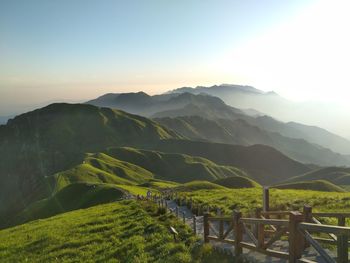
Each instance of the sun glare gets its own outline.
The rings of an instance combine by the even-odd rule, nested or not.
[[[274,90],[291,99],[298,100],[325,100],[344,101],[350,96],[350,82],[347,71],[349,67],[350,55],[350,36],[348,32],[350,3],[349,1],[319,1],[310,6],[291,20],[249,41],[232,51],[221,63],[223,71],[229,72],[249,81],[252,85],[265,90]]]

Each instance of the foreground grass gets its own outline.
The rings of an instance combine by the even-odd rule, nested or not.
[[[189,227],[184,225],[172,215],[159,213],[155,205],[147,202],[137,202],[133,200],[128,200],[75,211],[59,215],[48,219],[34,221],[30,223],[0,231],[0,256],[1,262],[134,262],[230,262],[225,257],[218,255],[209,247],[199,245],[197,238],[193,236]],[[169,231],[170,226],[175,227],[179,233],[178,242],[175,242]]]

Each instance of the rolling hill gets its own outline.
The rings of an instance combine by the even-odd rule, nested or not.
[[[232,166],[236,167],[248,173],[251,178],[263,185],[267,185],[280,182],[294,176],[305,173],[312,170],[306,165],[291,159],[284,155],[280,152],[271,147],[263,145],[255,145],[247,147],[238,145],[232,145],[216,143],[182,140],[164,140],[153,146],[154,149],[164,152],[185,154],[193,156],[199,156],[210,160],[218,164]]]
[[[117,159],[132,163],[144,168],[153,173],[155,178],[158,179],[182,183],[189,182],[196,180],[203,180],[212,181],[221,178],[238,175],[243,176],[247,176],[247,174],[239,169],[231,166],[227,166],[219,165],[207,159],[199,157],[195,157],[184,154],[165,153],[157,151],[141,150],[135,149],[128,147],[124,147],[122,148],[110,148],[106,151],[109,155]]]
[[[322,168],[315,170],[309,172],[298,176],[292,177],[285,181],[286,183],[290,183],[300,181],[322,180],[326,180],[333,183],[337,185],[350,185],[350,168],[340,167],[325,167],[327,168]]]
[[[9,121],[6,125],[0,126],[0,169],[1,173],[0,196],[0,214],[18,211],[33,201],[45,198],[50,195],[51,189],[47,187],[47,182],[44,178],[60,171],[64,171],[78,164],[82,164],[86,152],[99,152],[108,147],[114,146],[151,145],[160,140],[181,137],[175,133],[146,118],[107,108],[100,108],[85,104],[62,104],[53,104],[43,108],[17,116]]]
[[[87,153],[81,163],[67,170],[59,172],[51,176],[44,177],[45,184],[49,190],[48,197],[35,202],[30,203],[23,211],[15,216],[15,220],[8,216],[3,216],[0,222],[1,225],[9,225],[39,218],[43,218],[60,213],[120,199],[127,192],[134,194],[145,194],[147,189],[158,189],[171,184],[176,187],[176,182],[190,182],[196,180],[206,180],[211,181],[229,176],[247,176],[244,172],[235,167],[218,165],[206,159],[198,157],[194,157],[182,154],[172,154],[153,151],[140,150],[128,147],[110,148],[106,150],[110,155],[103,153]]]
[[[221,178],[214,181],[212,182],[214,183],[223,186],[227,188],[252,188],[260,186],[260,185],[251,179],[247,177],[237,176],[230,176],[232,177]]]
[[[336,185],[325,180],[314,180],[310,181],[297,181],[299,182],[281,184],[273,186],[273,188],[284,189],[293,189],[310,190],[328,192],[346,192],[344,189]]]
[[[190,191],[205,190],[223,190],[227,189],[226,187],[213,183],[206,181],[192,181],[176,187],[173,189],[176,191],[187,191],[192,192]]]
[[[74,210],[82,209],[97,205],[121,200],[126,195],[126,191],[113,185],[103,184],[77,183],[73,183],[63,188],[48,198],[34,202],[29,205],[21,212],[8,222],[4,222],[4,225],[16,225],[25,223],[33,220],[47,218],[62,213]]]

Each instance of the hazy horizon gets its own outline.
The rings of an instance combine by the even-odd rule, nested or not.
[[[166,2],[162,1],[128,2],[106,0],[102,1],[33,1],[16,0],[0,2],[0,116],[22,112],[34,105],[41,105],[47,102],[63,100],[74,101],[83,101],[111,92],[131,92],[144,91],[149,94],[157,94],[185,86],[210,86],[223,83],[249,85],[264,91],[274,91],[291,101],[316,103],[329,108],[332,113],[329,127],[322,127],[350,138],[350,127],[344,127],[344,116],[336,122],[337,116],[350,114],[347,100],[350,95],[350,81],[347,75],[347,65],[350,60],[350,39],[346,33],[349,22],[350,3],[344,0],[330,1],[319,0],[299,1],[206,1],[186,1]],[[306,123],[312,125],[319,123],[318,116],[313,123]]]

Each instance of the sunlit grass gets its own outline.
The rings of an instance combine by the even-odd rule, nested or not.
[[[0,231],[0,262],[127,262],[218,262],[228,262],[225,256],[216,255],[211,248],[201,246],[197,243],[198,238],[193,235],[191,229],[171,214],[161,214],[153,203],[145,202],[138,202],[131,200],[102,205],[63,214],[44,220],[40,220]],[[171,225],[179,232],[176,243],[169,229]],[[216,261],[209,260],[216,257]]]

